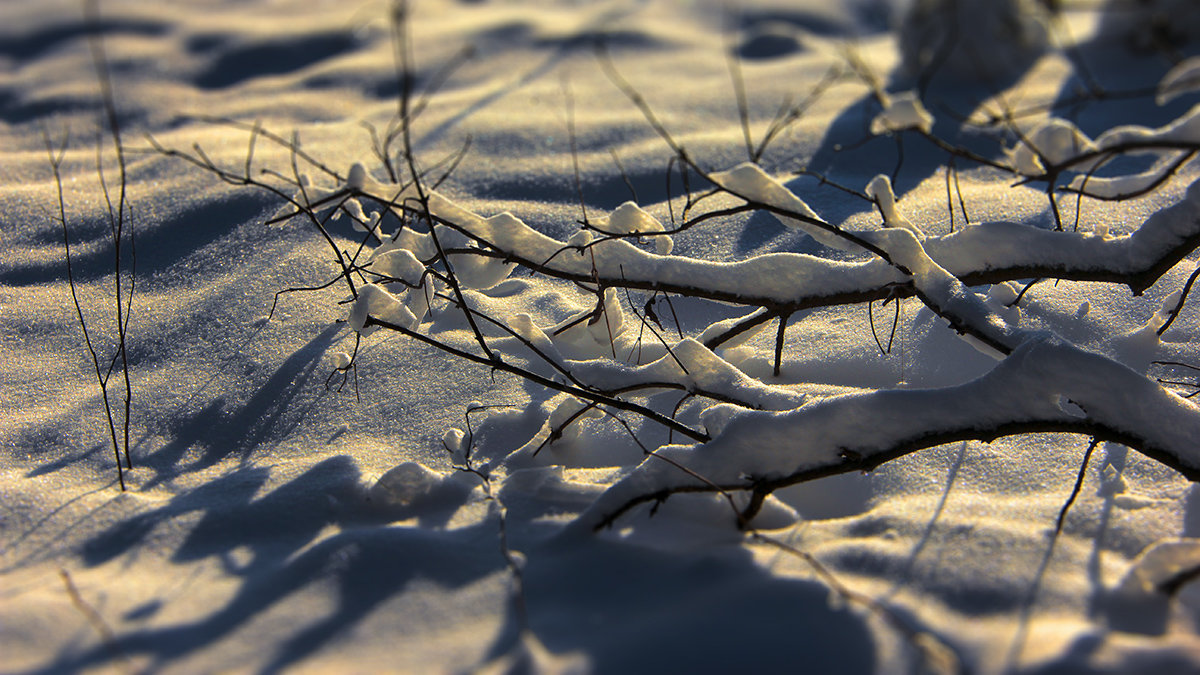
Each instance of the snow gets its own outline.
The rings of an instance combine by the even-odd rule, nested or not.
[[[1045,172],[1047,163],[1052,166],[1061,164],[1081,155],[1095,151],[1097,146],[1070,121],[1057,118],[1052,118],[1041,123],[1029,132],[1009,153],[1013,168],[1019,173],[1028,176],[1038,176]],[[1086,170],[1087,166],[1080,166],[1080,170]]]
[[[633,201],[626,201],[619,206],[608,216],[598,219],[593,225],[601,232],[614,235],[665,233],[664,227],[656,218],[645,211]],[[660,255],[669,255],[673,248],[673,242],[670,237],[665,235],[653,237],[656,253]]]
[[[749,202],[756,202],[780,209],[783,213],[772,212],[778,221],[788,227],[803,231],[817,241],[829,247],[856,253],[860,248],[819,225],[824,222],[807,204],[775,178],[765,173],[758,165],[746,162],[726,171],[711,174],[712,180],[726,191]]]
[[[900,228],[911,231],[919,239],[925,239],[924,233],[897,209],[896,204],[897,200],[890,179],[885,175],[881,174],[872,179],[866,188],[865,194],[876,202],[883,217],[885,227]]]
[[[931,133],[934,120],[932,116],[925,108],[916,91],[908,91],[889,96],[884,95],[883,103],[884,109],[871,121],[870,132],[874,135],[878,135],[911,129],[916,129],[924,133]]]
[[[409,249],[399,249],[385,252],[381,255],[376,255],[373,260],[371,271],[399,280],[410,286],[421,286],[426,269]]]
[[[425,0],[407,5],[416,90],[410,139],[392,124],[400,91],[387,7],[313,1],[97,2],[128,165],[128,204],[137,247],[127,340],[131,466],[119,491],[107,418],[66,275],[58,197],[45,140],[58,152],[76,290],[103,373],[117,344],[109,218],[96,160],[111,191],[119,181],[79,2],[11,0],[0,4],[0,364],[0,672],[926,672],[1195,672],[1200,669],[1200,448],[1197,290],[1180,305],[1200,240],[1200,174],[1188,154],[1200,136],[1196,2],[1171,0],[1069,8],[1032,0],[602,2]],[[692,163],[689,201],[669,144],[597,63],[596,41]],[[109,389],[121,437],[125,370],[115,358]],[[922,135],[986,156],[991,167],[949,155]],[[757,142],[794,108],[800,114],[757,156]],[[1044,173],[1055,167],[1057,210],[1052,213]],[[979,124],[990,111],[1013,111],[1012,123]],[[423,189],[409,181],[408,143]],[[731,84],[729,54],[737,54],[740,84]],[[831,69],[842,74],[809,100]]]
[[[366,325],[368,316],[412,329],[416,327],[418,320],[416,316],[402,303],[401,299],[390,293],[377,284],[369,284],[358,289],[359,296],[352,306],[347,322],[352,329],[365,337],[379,329],[376,325]]]
[[[1164,105],[1180,96],[1200,90],[1200,58],[1192,57],[1181,61],[1169,70],[1158,85],[1156,96],[1156,103]]]

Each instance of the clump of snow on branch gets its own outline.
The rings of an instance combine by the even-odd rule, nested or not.
[[[411,250],[405,249],[396,249],[375,256],[372,262],[371,271],[399,280],[411,286],[419,286],[425,274],[426,268],[413,254]]]
[[[1171,448],[1188,467],[1200,468],[1200,452],[1191,439],[1200,434],[1200,413],[1194,405],[1162,389],[1156,383],[1124,365],[1073,346],[1051,336],[1030,334],[1027,340],[987,375],[963,385],[931,390],[897,390],[837,396],[787,412],[729,411],[718,435],[707,444],[664,446],[652,457],[602,495],[581,517],[576,527],[587,529],[601,525],[607,516],[634,498],[690,486],[698,487],[697,475],[716,485],[746,484],[746,475],[775,480],[842,463],[849,452],[859,459],[889,451],[904,442],[965,429],[983,429],[1019,421],[1031,423],[1073,423],[1079,419],[1058,404],[1063,397],[1075,402],[1093,420],[1143,437],[1155,447]]]
[[[369,316],[379,320],[411,330],[417,327],[418,319],[398,297],[390,293],[378,284],[368,284],[359,288],[358,297],[351,307],[348,322],[352,329],[366,337],[379,329],[378,325],[365,325]]]
[[[673,240],[668,236],[662,233],[666,231],[660,221],[632,201],[628,201],[622,204],[609,215],[598,219],[592,225],[601,232],[612,235],[659,235],[653,237],[656,251],[659,255],[669,255],[673,249]]]
[[[1008,150],[1009,159],[1014,170],[1023,175],[1030,176],[1040,176],[1046,172],[1046,165],[1057,165],[1073,159],[1084,153],[1094,151],[1096,146],[1073,122],[1059,118],[1051,118],[1041,123],[1030,131],[1012,148]]]
[[[824,222],[806,203],[776,179],[770,176],[757,165],[747,162],[725,171],[712,174],[711,178],[724,190],[749,202],[754,202],[775,208],[772,213],[784,226],[802,231],[817,241],[832,248],[858,253],[862,249],[816,224]]]
[[[896,204],[897,200],[890,179],[885,175],[878,175],[867,185],[865,193],[876,202],[884,220],[885,227],[906,229],[911,232],[919,239],[924,239],[925,235],[921,230],[898,210]]]
[[[1144,192],[1159,184],[1164,178],[1179,170],[1180,163],[1188,161],[1194,152],[1191,148],[1200,143],[1200,105],[1196,105],[1180,117],[1158,128],[1150,128],[1138,125],[1121,125],[1108,130],[1084,145],[1076,155],[1095,156],[1089,160],[1071,162],[1071,169],[1082,171],[1088,170],[1116,154],[1148,154],[1158,156],[1158,160],[1149,168],[1136,174],[1105,177],[1096,177],[1088,174],[1075,176],[1069,185],[1070,189],[1100,198],[1115,199]],[[1060,161],[1069,161],[1071,157],[1066,157]]]
[[[871,120],[870,131],[873,135],[878,135],[911,129],[915,129],[925,133],[931,133],[934,119],[924,106],[915,91],[909,91],[891,95],[881,93],[884,110]]]
[[[1170,69],[1159,83],[1156,94],[1156,102],[1160,105],[1164,105],[1176,98],[1183,95],[1200,91],[1200,57],[1191,57],[1180,62]]]

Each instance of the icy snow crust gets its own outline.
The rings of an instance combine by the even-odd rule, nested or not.
[[[425,193],[438,230],[397,225],[425,213],[412,186],[387,180],[362,122],[385,132],[399,92],[385,11],[320,2],[100,3],[130,166],[138,274],[129,347],[134,390],[130,490],[119,494],[99,396],[73,309],[42,128],[56,145],[69,130],[63,181],[80,299],[101,351],[112,348],[108,227],[96,172],[97,86],[77,3],[9,0],[0,9],[0,222],[8,239],[0,257],[0,482],[0,672],[277,672],[918,672],[957,661],[968,672],[1196,672],[1199,668],[1200,493],[1180,472],[1200,473],[1200,409],[1186,395],[1194,372],[1154,361],[1197,363],[1196,299],[1159,335],[1197,261],[1189,251],[1200,236],[1200,183],[1187,151],[1200,140],[1195,46],[1177,45],[1178,64],[1102,41],[1165,11],[1178,17],[1171,35],[1195,33],[1191,2],[1150,2],[1136,14],[1049,13],[1041,2],[1011,0],[895,3],[753,0],[730,21],[723,2],[479,3],[425,0],[410,7],[419,87],[468,45],[475,53],[423,107],[412,132],[417,156],[426,168],[472,144],[448,181]],[[1062,42],[1075,39],[1085,58],[1111,58],[1096,76],[1158,85],[1157,94],[1031,116],[990,155],[1017,175],[958,161],[959,175],[945,174],[946,154],[919,135],[973,144],[975,128],[956,125],[994,92],[973,89],[974,58],[1011,105],[1068,100],[1081,90]],[[613,62],[712,181],[723,190],[698,208],[757,209],[679,231],[682,185],[666,180],[668,147],[597,65],[594,37],[606,35]],[[879,101],[855,79],[832,85],[757,163],[748,163],[724,46],[739,53],[754,140],[786,99],[800,102],[850,45],[885,86]],[[306,292],[338,274],[325,235],[300,220],[268,224],[291,207],[148,150],[147,132],[165,147],[202,150],[233,175],[298,181],[280,192],[316,204],[328,236],[363,267],[353,298],[344,282]],[[802,557],[746,538],[716,486],[775,485],[750,524],[814,559],[856,594],[875,599],[911,631],[835,593]],[[559,387],[545,387],[397,334],[393,327],[477,354],[474,329],[452,305],[457,293],[426,264],[447,248],[463,300],[474,309],[494,357]],[[1131,201],[1084,200],[1076,229],[1073,192],[1059,194],[1066,231],[1057,231],[1039,177],[1054,169],[1068,188],[1109,199],[1158,188]],[[675,420],[699,439],[569,393],[574,386],[603,392]],[[947,49],[947,67],[927,83],[916,71],[940,57],[931,47],[979,14],[1000,18]],[[329,176],[260,136],[247,169],[248,136],[257,121],[336,173]],[[1060,535],[1052,534],[1092,433],[1102,433]],[[777,375],[773,372],[778,316],[789,317]],[[1105,153],[1126,147],[1149,159],[1114,163]],[[841,188],[794,172],[812,164]],[[752,494],[739,489],[729,499],[746,510]],[[1017,423],[1045,433],[1004,436]],[[577,157],[567,132],[569,95]]]

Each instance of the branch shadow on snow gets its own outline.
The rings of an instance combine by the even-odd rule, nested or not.
[[[195,620],[121,631],[111,643],[63,654],[34,673],[74,671],[107,664],[114,654],[147,659],[150,671],[202,652],[318,585],[330,589],[334,599],[330,609],[290,615],[288,633],[276,637],[277,648],[266,654],[258,672],[280,672],[346,640],[367,617],[418,581],[454,591],[504,570],[494,517],[454,531],[390,525],[363,506],[359,471],[351,457],[341,456],[324,460],[293,480],[256,498],[268,475],[264,467],[245,468],[174,498],[168,504],[110,528],[85,545],[84,562],[95,567],[135,550],[156,526],[200,510],[203,514],[171,558],[176,564],[215,558],[241,584],[226,604]],[[758,564],[746,549],[730,547],[688,556],[656,551],[603,537],[566,542],[553,538],[554,527],[510,512],[508,525],[512,540],[527,555],[525,595],[534,631],[552,652],[582,652],[598,674],[650,669],[700,671],[739,666],[748,662],[787,670],[801,652],[815,671],[874,673],[877,658],[865,619],[850,608],[829,606],[828,589],[813,581],[777,577]],[[484,659],[506,654],[520,636],[519,622],[510,607]],[[160,599],[131,610],[125,620],[151,620],[174,600]],[[320,540],[329,525],[341,530]],[[720,635],[720,639],[697,640],[698,635]]]
[[[775,576],[758,564],[746,549],[730,547],[693,555],[654,551],[603,536],[568,542],[554,540],[524,548],[528,561],[523,570],[525,601],[529,608],[529,626],[550,652],[584,654],[594,673],[659,672],[737,672],[752,664],[756,670],[786,672],[796,669],[796,655],[802,653],[806,672],[871,673],[879,666],[871,635],[862,615],[845,606],[830,606],[828,588],[814,581]],[[498,659],[518,648],[522,625],[511,607],[485,658]]]
[[[135,213],[134,223],[137,253],[136,268],[139,281],[169,270],[204,248],[226,236],[241,223],[256,222],[270,205],[262,196],[250,193],[226,193],[219,198],[206,201],[162,220]],[[113,270],[113,256],[110,230],[107,221],[97,216],[88,222],[70,223],[72,268],[77,284],[101,280],[111,275]],[[65,259],[61,255],[44,262],[17,262],[0,272],[0,284],[23,286],[66,281]],[[62,248],[62,229],[53,229],[46,232],[47,241]],[[142,223],[154,223],[153,227],[144,227]]]
[[[1058,97],[1052,104],[1052,114],[1073,121],[1079,129],[1092,138],[1110,129],[1127,124],[1156,128],[1180,118],[1196,101],[1195,96],[1182,96],[1164,105],[1129,105],[1129,92],[1143,92],[1141,98],[1149,102],[1154,88],[1173,65],[1171,55],[1146,48],[1137,48],[1131,44],[1128,36],[1113,26],[1102,25],[1092,39],[1079,45],[1072,54],[1075,70],[1064,82]],[[1200,54],[1200,43],[1173,45],[1175,58]],[[1105,98],[1098,100],[1088,96],[1089,78],[1104,91]],[[1121,157],[1109,169],[1115,169],[1135,158]],[[1107,20],[1117,24],[1119,12],[1113,12]],[[1102,168],[1096,175],[1106,175]]]
[[[210,63],[195,77],[195,84],[202,89],[225,89],[256,78],[294,73],[314,64],[333,59],[356,50],[358,40],[348,31],[333,31],[325,33],[317,33],[298,38],[292,35],[283,40],[238,43],[230,36],[215,34],[193,36],[188,42],[189,52],[210,58]]]
[[[286,359],[243,405],[232,409],[224,397],[216,397],[190,417],[183,417],[170,432],[172,440],[162,447],[139,459],[139,464],[155,471],[157,475],[146,483],[146,489],[182,473],[206,469],[231,456],[237,455],[244,464],[257,447],[272,440],[285,437],[301,423],[307,412],[325,393],[324,387],[312,387],[327,350],[336,342],[335,337],[343,328],[335,324],[327,328]],[[185,458],[198,446],[204,452],[199,458],[185,463]],[[318,391],[315,398],[310,397],[309,391]]]
[[[241,580],[238,590],[224,606],[194,621],[123,631],[112,643],[72,654],[63,654],[38,672],[68,672],[107,662],[114,653],[151,658],[150,670],[206,649],[312,585],[333,584],[337,598],[334,608],[325,615],[295,617],[296,632],[279,638],[279,648],[263,671],[272,673],[306,658],[350,631],[373,610],[419,578],[445,588],[458,588],[499,570],[503,563],[495,546],[493,522],[452,531],[383,526],[387,518],[367,506],[363,496],[361,475],[353,459],[345,455],[325,459],[294,479],[257,498],[269,475],[265,467],[243,467],[176,497],[163,506],[118,523],[85,543],[81,556],[87,565],[95,567],[137,550],[156,527],[192,513],[202,514],[171,560],[177,564],[216,558],[225,573]],[[158,613],[171,601],[161,599],[132,610],[132,616],[144,619]],[[322,530],[337,525],[342,531],[317,542]]]
[[[870,132],[871,121],[883,110],[873,96],[865,95],[847,107],[830,124],[821,142],[805,168],[839,184],[861,191],[876,174],[894,175],[894,190],[899,198],[945,168],[949,157],[946,152],[918,134],[901,131],[890,135],[873,136]],[[997,141],[962,122],[984,101],[1018,80],[1018,73],[1008,80],[987,85],[977,82],[935,80],[921,98],[934,118],[932,134],[955,145],[987,157],[999,157],[1001,148]],[[837,189],[823,184],[820,178],[802,175],[785,184],[829,222],[840,223],[852,216],[874,210],[873,204],[859,199],[848,199]],[[739,248],[746,250],[765,245],[770,233],[753,232],[748,228],[739,241]],[[894,72],[885,88],[891,94],[908,90],[913,86],[912,79]],[[814,242],[808,246],[825,249],[827,258],[832,251]],[[784,231],[780,224],[775,235]],[[964,163],[963,170],[972,167]]]
[[[972,45],[972,37],[956,32],[945,34],[944,20],[928,27],[925,37],[944,55],[924,67],[924,72],[914,76],[901,64],[890,73],[881,88],[890,95],[915,89],[934,119],[932,133],[941,140],[991,159],[1002,153],[998,140],[964,122],[982,103],[1019,82],[1038,63],[1034,54],[1027,54],[1008,63],[993,63],[995,56],[987,52],[987,45]],[[852,189],[861,190],[876,174],[890,175],[899,198],[944,168],[950,158],[944,150],[917,134],[902,131],[875,137],[870,130],[872,120],[883,110],[873,94],[866,94],[845,108],[831,123],[804,169]],[[821,178],[804,175],[786,184],[829,222],[840,223],[851,216],[873,210],[875,206],[864,200],[847,199],[839,190],[823,184]],[[782,228],[764,233],[748,227],[738,245],[743,251],[762,246],[782,232]],[[979,64],[978,73],[966,72],[962,63],[949,63],[957,59],[969,59]],[[790,250],[791,241],[773,242],[770,250]],[[970,22],[963,22],[959,28],[966,30]]]

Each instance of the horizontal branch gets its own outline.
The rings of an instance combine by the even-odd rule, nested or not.
[[[611,240],[575,247],[536,231],[507,212],[485,219],[436,194],[431,194],[430,213],[438,223],[458,231],[487,247],[478,253],[516,263],[544,275],[584,284],[664,292],[747,306],[763,307],[778,315],[811,308],[862,303],[894,296],[905,297],[916,293],[907,275],[882,258],[861,262],[839,262],[804,254],[774,253],[728,263],[648,253],[623,240]],[[1000,222],[974,225],[945,236],[928,238],[922,243],[931,259],[969,286],[1033,278],[1116,283],[1129,287],[1135,295],[1143,292],[1200,244],[1200,182],[1194,183],[1183,200],[1152,215],[1132,235],[1101,238],[1090,233],[1051,231],[1028,225]],[[392,200],[395,209],[403,209],[402,200]]]
[[[831,398],[785,413],[745,412],[731,419],[709,443],[694,447],[668,446],[657,450],[669,463],[651,457],[598,498],[573,527],[591,530],[606,527],[638,504],[661,500],[675,493],[744,490],[761,497],[782,487],[841,473],[869,470],[913,452],[951,442],[967,440],[989,441],[1016,434],[1054,432],[1077,433],[1124,444],[1181,473],[1188,480],[1200,482],[1200,451],[1193,440],[1200,437],[1200,408],[1118,362],[1051,339],[1027,341],[984,377],[962,385],[938,389],[877,391]],[[1080,410],[1063,408],[1068,400]]]

